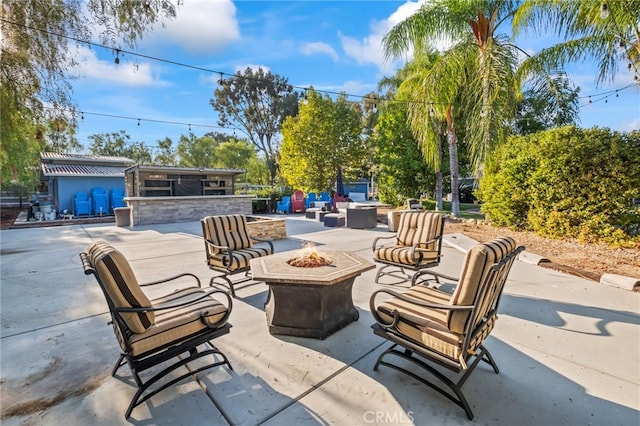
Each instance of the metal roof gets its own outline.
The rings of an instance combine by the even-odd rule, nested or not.
[[[41,161],[61,163],[71,163],[96,164],[115,164],[130,165],[135,163],[134,160],[124,157],[90,155],[74,154],[63,154],[51,152],[41,152],[40,155]]]
[[[125,169],[125,173],[133,173],[135,170],[160,172],[169,173],[223,173],[235,175],[238,174],[246,173],[246,170],[242,169],[233,169],[211,168],[178,167],[170,166],[164,166],[142,165],[136,164]]]
[[[120,177],[124,178],[124,172],[125,166],[110,166],[81,164],[64,164],[42,163],[41,166],[42,175],[45,177]]]

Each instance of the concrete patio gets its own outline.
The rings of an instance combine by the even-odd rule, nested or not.
[[[487,424],[498,425],[640,425],[640,294],[586,280],[522,262],[515,263],[502,300],[500,321],[486,343],[502,372],[497,376],[488,366],[480,365],[463,388],[476,417],[469,423],[464,411],[436,392],[414,380],[387,367],[373,372],[373,363],[388,343],[372,333],[369,295],[380,286],[374,283],[375,269],[356,278],[352,294],[361,319],[323,340],[269,335],[264,310],[268,287],[262,282],[240,284],[231,315],[232,331],[214,342],[228,357],[235,370],[211,369],[158,394],[135,409],[128,422],[123,415],[135,388],[126,366],[113,379],[109,373],[119,353],[103,297],[93,276],[84,276],[78,254],[95,240],[105,240],[126,254],[142,283],[188,271],[197,274],[206,285],[211,274],[205,264],[200,222],[193,222],[123,228],[104,223],[0,231],[1,263],[1,400],[3,425],[114,425],[118,424],[245,425]],[[298,249],[305,242],[312,242],[322,250],[349,250],[371,260],[372,239],[388,232],[383,224],[372,230],[333,229],[295,215],[287,217],[287,239],[275,241],[276,252]],[[462,251],[446,245],[440,271],[457,276],[464,255]]]

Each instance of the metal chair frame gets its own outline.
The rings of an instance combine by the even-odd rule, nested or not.
[[[170,306],[143,308],[119,308],[115,307],[94,267],[91,262],[87,253],[80,253],[81,260],[85,275],[94,275],[106,299],[112,320],[108,324],[115,324],[114,330],[125,346],[111,372],[111,376],[115,377],[118,369],[126,363],[129,367],[138,388],[131,401],[125,413],[125,419],[129,418],[134,408],[168,387],[200,372],[215,367],[224,365],[233,370],[228,358],[210,341],[228,333],[232,325],[227,322],[232,309],[232,299],[226,292],[218,290],[212,290],[202,294],[202,296],[185,303],[175,304]],[[178,344],[172,343],[156,348],[149,352],[138,355],[133,355],[131,347],[127,338],[135,334],[127,325],[121,314],[135,312],[139,313],[174,309],[195,303],[214,294],[221,294],[225,296],[227,303],[227,312],[215,328],[211,326],[192,336],[187,336]],[[194,370],[190,370],[175,378],[148,392],[156,382],[175,370],[207,355],[213,356],[214,361]],[[156,285],[172,281],[186,276],[193,277],[201,289],[201,284],[198,277],[190,273],[183,273],[162,280],[141,284],[140,287]],[[141,376],[142,372],[174,358],[178,359],[145,381]],[[198,351],[199,345],[207,345],[209,349]],[[188,353],[187,357],[177,358],[184,353]]]
[[[374,366],[374,372],[381,365],[387,366],[408,375],[435,390],[462,408],[471,421],[474,415],[462,391],[462,387],[480,362],[483,361],[491,365],[495,373],[499,375],[499,369],[493,357],[483,343],[491,332],[484,327],[492,327],[496,320],[500,300],[509,271],[517,256],[525,247],[519,246],[498,262],[493,264],[479,286],[473,304],[468,306],[427,303],[388,289],[382,289],[373,293],[370,299],[370,309],[376,321],[372,328],[375,334],[391,341],[392,345],[379,356]],[[454,311],[465,310],[472,313],[466,323],[461,346],[462,358],[455,360],[441,354],[421,343],[406,336],[397,328],[400,318],[398,311],[393,312],[393,319],[390,324],[377,313],[375,301],[377,296],[384,293],[422,307]],[[388,355],[393,355],[419,366],[438,381],[433,382],[397,364],[383,360]],[[439,365],[461,375],[455,380],[450,379],[431,364]],[[488,299],[490,308],[484,318],[477,318],[478,308],[485,306]],[[434,277],[457,281],[458,279],[437,272],[429,271]],[[471,350],[471,344],[479,338],[483,341]]]

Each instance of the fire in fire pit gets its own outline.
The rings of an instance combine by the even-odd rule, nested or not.
[[[325,266],[333,266],[333,260],[324,255],[319,253],[311,246],[304,249],[300,255],[290,258],[287,262],[290,266],[307,268]]]

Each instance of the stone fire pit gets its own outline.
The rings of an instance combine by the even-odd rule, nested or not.
[[[317,253],[332,262],[328,265],[313,267],[299,267],[289,264],[290,260],[309,254],[309,249],[280,253],[251,260],[252,277],[256,280],[264,280],[269,287],[269,293],[265,308],[270,333],[323,339],[360,317],[353,304],[352,287],[355,278],[364,272],[374,268],[374,264],[354,253],[335,251],[324,251]]]

